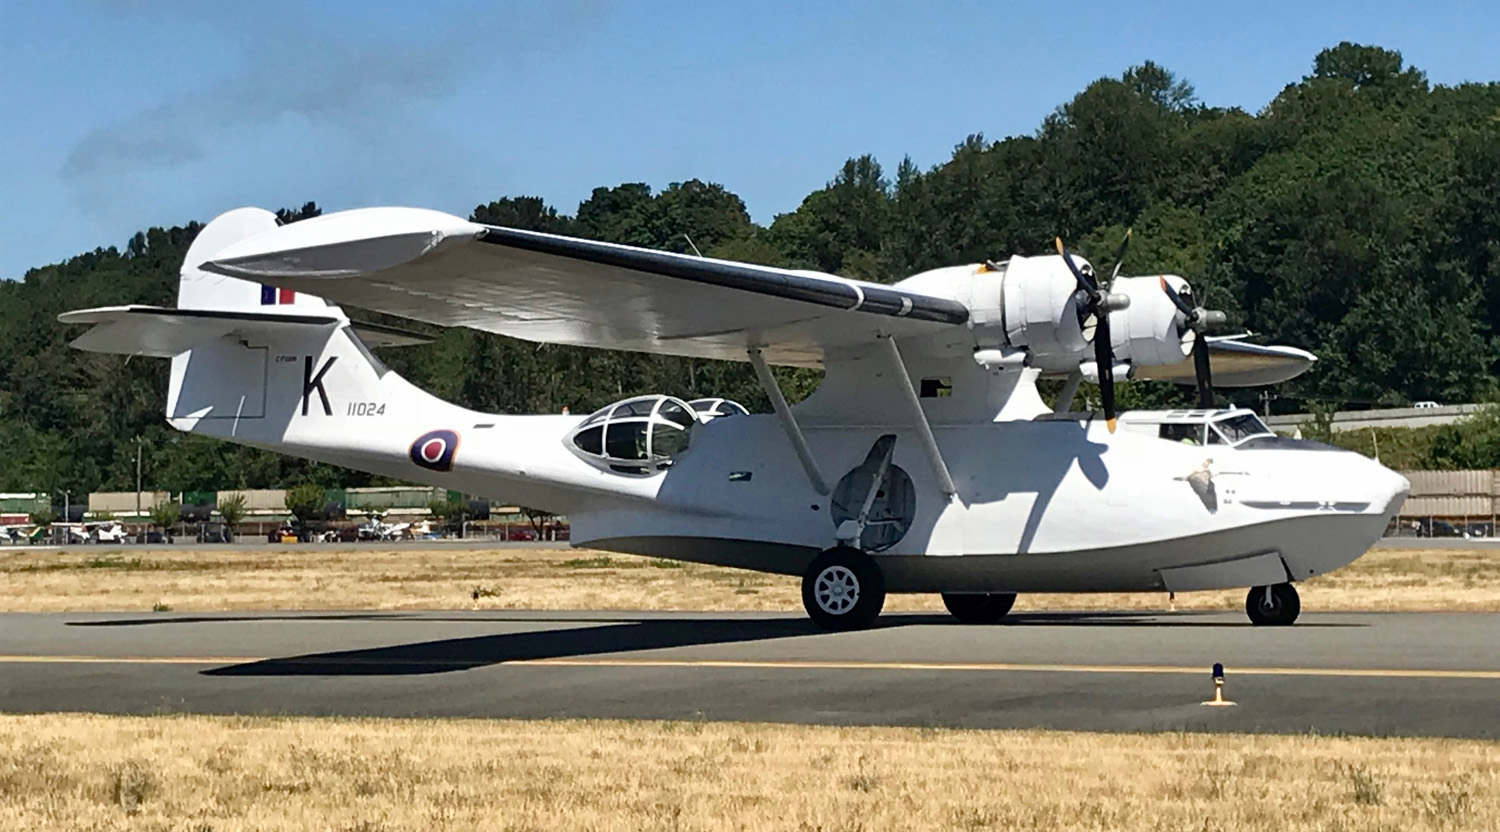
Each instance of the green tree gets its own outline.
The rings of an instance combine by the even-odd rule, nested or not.
[[[468,506],[466,501],[462,499],[447,499],[430,502],[429,507],[430,514],[444,530],[462,535],[463,526],[468,514]]]
[[[326,497],[324,488],[320,484],[307,482],[287,489],[284,498],[284,506],[293,517],[298,530],[305,534],[315,530],[326,517]]]
[[[246,495],[237,493],[223,496],[219,499],[217,508],[221,518],[231,536],[233,535],[237,526],[246,516]]]
[[[1440,469],[1487,469],[1500,468],[1500,406],[1490,405],[1468,419],[1456,424],[1442,426],[1433,439],[1430,454],[1430,467]]]
[[[572,218],[562,215],[540,197],[523,196],[503,198],[475,208],[470,217],[473,222],[532,231],[569,235],[574,231]]]
[[[181,516],[181,504],[175,501],[166,500],[155,503],[149,510],[149,515],[152,525],[161,529],[165,535],[170,535],[172,529],[178,522]]]
[[[31,524],[38,526],[45,527],[57,522],[59,517],[58,513],[50,508],[42,508],[30,513],[28,519]]]

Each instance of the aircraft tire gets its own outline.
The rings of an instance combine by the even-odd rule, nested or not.
[[[1265,586],[1251,588],[1247,596],[1246,611],[1252,623],[1257,626],[1288,626],[1294,623],[1300,612],[1300,599],[1297,591],[1291,583],[1282,583],[1270,586],[1271,599],[1267,603]]]
[[[814,559],[805,572],[802,584],[802,596],[805,609],[812,620],[824,629],[840,631],[868,628],[880,614],[885,598],[884,580],[879,567],[869,555],[849,547],[836,547],[823,552]]]
[[[1016,599],[1016,593],[972,594],[943,593],[941,597],[946,608],[961,624],[995,624],[1000,622],[1010,611]]]

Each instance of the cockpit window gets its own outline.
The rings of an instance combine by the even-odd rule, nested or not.
[[[1246,439],[1256,436],[1272,435],[1272,433],[1260,419],[1251,413],[1243,413],[1215,422],[1213,426],[1224,438],[1230,444],[1236,444]]]
[[[1204,425],[1200,423],[1167,423],[1159,426],[1159,437],[1166,440],[1191,445],[1202,445],[1204,441]]]

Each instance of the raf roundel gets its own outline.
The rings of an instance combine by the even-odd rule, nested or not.
[[[459,438],[456,432],[449,430],[435,430],[424,434],[412,443],[409,453],[411,461],[420,467],[431,470],[444,472],[452,470],[456,450],[459,443]]]

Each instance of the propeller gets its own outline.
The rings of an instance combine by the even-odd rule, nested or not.
[[[1159,277],[1159,284],[1164,292],[1183,315],[1183,321],[1178,330],[1180,336],[1190,330],[1196,334],[1192,350],[1198,399],[1199,408],[1213,408],[1215,404],[1212,388],[1211,370],[1206,333],[1223,325],[1227,319],[1224,313],[1195,305],[1176,291],[1164,277]]]
[[[1080,325],[1086,336],[1092,327],[1095,359],[1098,374],[1102,408],[1108,429],[1113,434],[1117,416],[1114,392],[1114,360],[1109,312],[1128,307],[1129,299],[1123,296],[1110,294],[1107,287],[1100,287],[1091,270],[1082,270],[1077,266],[1060,237],[1055,237],[1055,247],[1078,283],[1077,293]],[[1118,273],[1132,235],[1128,230],[1116,253],[1116,264],[1111,277],[1110,287]],[[1092,319],[1093,327],[1087,324]]]

